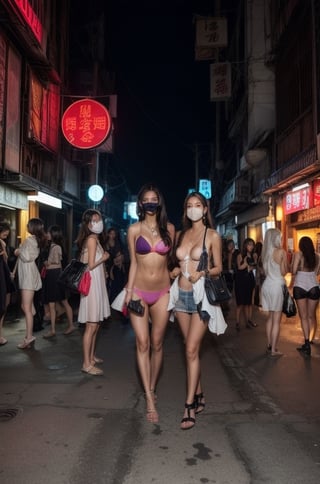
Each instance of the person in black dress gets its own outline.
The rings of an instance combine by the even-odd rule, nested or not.
[[[242,250],[238,254],[236,260],[237,263],[234,284],[236,303],[236,330],[240,332],[240,323],[241,313],[244,313],[247,328],[249,329],[257,326],[258,325],[251,320],[252,311],[253,293],[255,286],[255,280],[254,271],[256,267],[257,257],[254,252],[255,244],[254,240],[250,238],[246,238],[243,243]]]
[[[73,323],[73,313],[72,308],[68,301],[65,289],[63,285],[59,284],[58,280],[59,276],[62,271],[62,264],[64,248],[62,230],[58,225],[54,225],[48,228],[48,237],[51,241],[48,258],[44,263],[46,269],[46,273],[43,282],[43,298],[44,304],[49,304],[51,326],[51,330],[43,336],[46,340],[55,337],[56,311],[56,302],[61,302],[65,309],[68,322],[68,327],[64,332],[65,336],[70,334],[77,329]]]

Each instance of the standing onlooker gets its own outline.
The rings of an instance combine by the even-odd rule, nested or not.
[[[116,255],[120,253],[124,254],[123,248],[123,244],[121,242],[120,238],[119,233],[114,227],[110,227],[107,231],[106,250],[109,252],[110,256],[106,264],[107,274],[107,288],[110,304],[112,301],[110,298],[111,290],[111,286],[114,286],[113,282],[110,278],[111,269],[114,264],[114,259]],[[124,285],[123,287],[119,290],[123,289]]]
[[[298,351],[301,351],[308,356],[312,355],[310,345],[311,337],[314,336],[317,323],[316,318],[316,309],[319,302],[320,292],[317,276],[320,271],[320,256],[316,252],[312,241],[310,237],[304,236],[299,241],[299,250],[293,254],[292,267],[291,271],[292,275],[291,286],[293,286],[293,296],[296,301],[305,341],[303,345],[297,348]]]
[[[128,271],[125,262],[124,254],[119,250],[114,256],[112,265],[110,266],[108,279],[109,283],[108,288],[108,292],[110,304],[112,303],[118,294],[122,291],[125,286],[127,282],[128,276]]]
[[[267,349],[271,357],[276,357],[284,355],[277,348],[280,331],[280,324],[282,315],[283,299],[283,287],[285,283],[284,277],[289,270],[287,255],[281,244],[281,231],[275,228],[271,228],[266,231],[262,250],[261,257],[266,278],[262,286],[261,295],[262,310],[269,312],[266,324],[267,345]]]
[[[41,290],[42,282],[38,268],[36,264],[36,259],[38,258],[40,251],[46,244],[47,239],[44,230],[44,224],[42,220],[38,218],[31,218],[27,225],[27,229],[30,234],[20,246],[15,250],[15,254],[18,258],[18,282],[21,293],[21,306],[25,315],[26,325],[26,335],[22,343],[18,344],[18,349],[27,349],[34,346],[35,338],[33,335],[33,317],[36,311],[33,303],[35,291]]]
[[[0,287],[0,346],[6,345],[7,341],[2,335],[2,330],[5,316],[7,308],[9,304],[11,295],[15,290],[15,286],[13,280],[13,276],[8,265],[8,256],[6,240],[7,240],[10,233],[10,225],[2,221],[0,224],[0,280],[1,278]]]
[[[119,251],[123,253],[123,249],[119,234],[119,233],[114,227],[110,227],[107,231],[107,240],[106,245],[107,249],[110,254],[111,258],[113,259]]]
[[[253,293],[255,286],[255,281],[254,270],[256,267],[256,263],[257,259],[254,253],[255,243],[252,238],[246,238],[243,243],[241,251],[238,254],[236,260],[237,266],[235,276],[235,287],[236,309],[236,330],[240,332],[240,322],[241,314],[243,311],[247,328],[249,329],[257,326],[257,324],[252,321],[252,313]]]
[[[78,322],[85,325],[85,329],[83,337],[83,360],[82,371],[91,375],[102,375],[103,371],[94,365],[103,362],[95,354],[96,339],[100,323],[110,316],[110,308],[106,286],[106,280],[105,263],[111,255],[105,250],[106,240],[106,234],[104,230],[104,226],[100,212],[94,209],[87,209],[82,216],[82,221],[76,242],[80,256],[81,262],[87,263],[91,278],[90,290],[87,296],[81,295],[78,317]]]
[[[263,246],[262,242],[257,242],[255,246],[255,253],[257,258],[256,261],[255,282],[254,299],[254,304],[259,307],[261,307],[261,288],[263,283],[265,279],[265,275],[264,273],[263,266],[261,258],[262,246]]]
[[[231,294],[233,293],[234,283],[234,254],[236,249],[234,241],[231,238],[225,241],[222,260],[223,268],[223,272],[226,282],[228,288]]]
[[[171,290],[175,313],[184,338],[187,372],[187,391],[184,414],[180,424],[181,429],[186,430],[192,428],[195,424],[195,415],[201,413],[205,407],[205,399],[200,380],[200,347],[211,317],[208,307],[203,304],[205,296],[203,280],[204,275],[216,276],[221,274],[222,268],[222,243],[221,238],[217,231],[213,229],[206,199],[201,193],[193,192],[185,198],[181,232],[177,233],[177,242],[175,248],[175,256],[180,268],[174,268],[171,273],[172,278],[177,278]],[[205,269],[199,268],[199,262],[204,246],[207,262]],[[218,316],[218,310],[225,326],[220,307],[213,307],[217,322]],[[200,302],[196,302],[195,298],[197,294],[202,294]]]
[[[152,184],[146,184],[140,189],[137,200],[137,213],[140,220],[128,228],[128,245],[130,256],[130,264],[127,288],[127,293],[125,301],[127,305],[132,299],[137,306],[139,300],[141,305],[140,309],[142,314],[137,314],[129,308],[130,317],[136,338],[137,361],[145,394],[147,409],[147,420],[152,423],[157,423],[159,418],[155,403],[155,390],[163,358],[163,342],[169,316],[168,308],[170,284],[168,265],[168,256],[173,244],[175,230],[173,225],[168,222],[164,199],[159,189]],[[149,320],[153,322],[149,331]]]
[[[66,291],[63,285],[59,284],[58,279],[62,271],[62,264],[64,249],[64,244],[62,231],[60,226],[54,225],[49,227],[47,235],[50,242],[48,257],[44,264],[46,271],[43,283],[43,300],[44,304],[49,306],[50,319],[51,325],[51,330],[42,337],[48,339],[54,337],[56,333],[55,329],[56,321],[56,302],[61,302],[66,312],[68,323],[68,327],[64,332],[65,336],[70,334],[77,329],[76,328],[73,323],[73,312],[66,296]]]

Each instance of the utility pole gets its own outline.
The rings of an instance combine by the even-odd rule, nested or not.
[[[215,168],[217,169],[219,165],[220,159],[220,102],[216,100],[215,105]],[[221,12],[221,1],[219,0],[215,0],[215,13],[216,17],[219,17]],[[219,49],[217,46],[215,56],[214,62],[219,62]]]
[[[199,147],[197,142],[196,141],[194,149],[195,157],[195,190],[198,191],[199,183]]]

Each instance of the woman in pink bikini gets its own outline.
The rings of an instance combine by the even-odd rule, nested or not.
[[[168,222],[163,196],[153,184],[146,184],[140,190],[137,201],[137,213],[140,220],[129,227],[127,236],[130,259],[130,264],[125,303],[128,307],[131,323],[136,335],[137,360],[140,374],[145,393],[147,409],[147,420],[152,423],[158,423],[159,417],[156,408],[155,389],[163,357],[163,341],[169,315],[168,309],[170,282],[168,266],[169,255],[172,249],[175,232],[174,226]],[[151,334],[149,330],[149,320],[152,321]]]

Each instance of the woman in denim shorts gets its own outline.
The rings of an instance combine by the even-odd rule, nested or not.
[[[174,311],[184,338],[185,344],[187,371],[187,394],[184,413],[181,423],[181,429],[185,430],[193,427],[195,423],[195,414],[201,413],[205,407],[205,401],[200,382],[200,359],[199,354],[201,343],[208,326],[207,321],[201,318],[201,313],[194,300],[194,288],[199,279],[208,274],[213,276],[221,274],[222,268],[222,243],[220,235],[212,227],[210,215],[205,197],[197,192],[192,192],[185,198],[182,225],[182,230],[177,235],[177,242],[175,250],[176,266],[171,273],[172,278],[178,277],[178,296],[174,306]],[[203,247],[204,238],[209,260],[214,260],[214,268],[210,263],[207,270],[199,271],[198,266]]]

